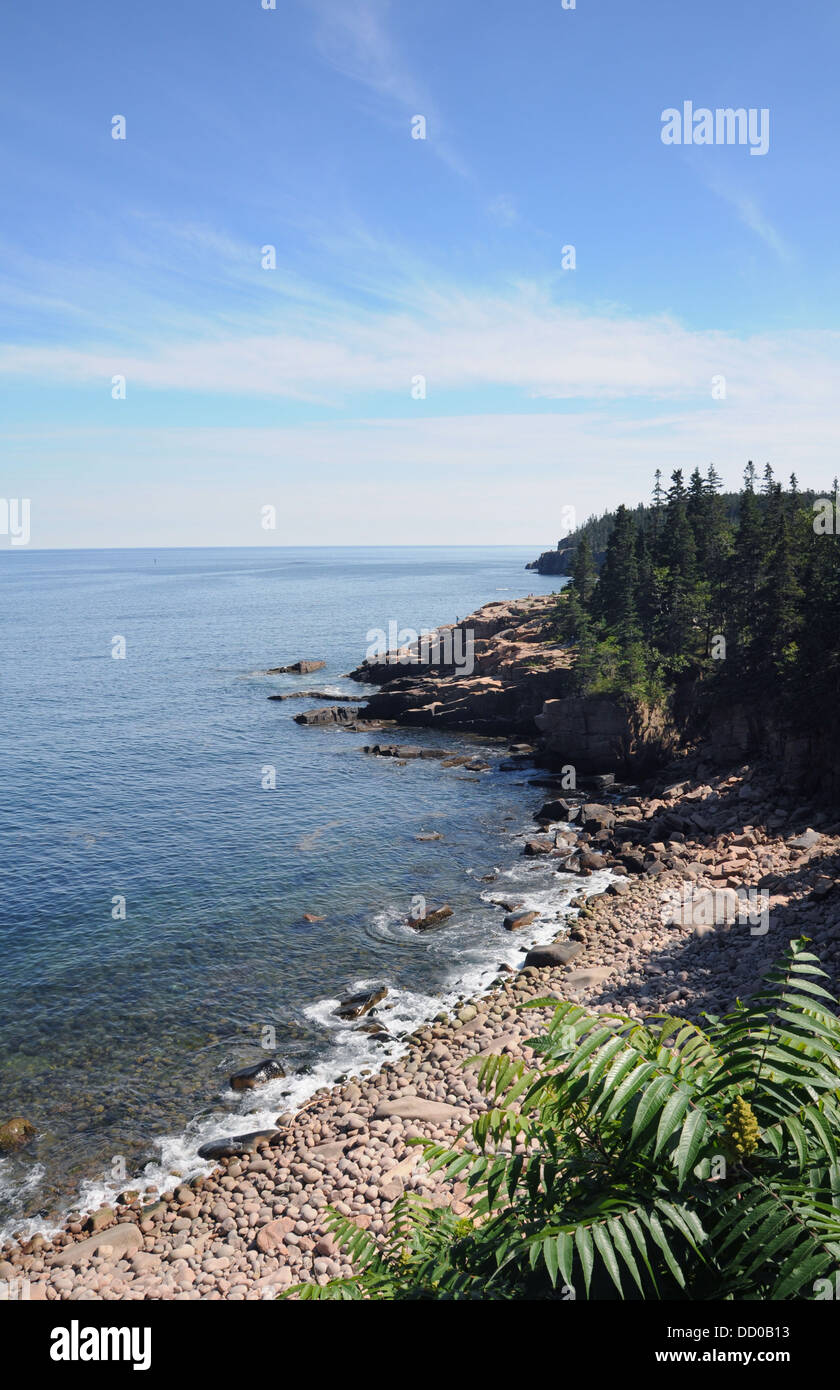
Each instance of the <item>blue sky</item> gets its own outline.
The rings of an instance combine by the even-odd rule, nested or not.
[[[671,0],[581,0],[569,11],[557,0],[277,0],[273,11],[252,0],[146,0],[142,6],[48,1],[0,16],[0,394],[3,496],[32,498],[32,546],[555,542],[565,517],[648,496],[653,469],[715,465],[734,484],[748,457],[820,487],[836,473],[840,381],[836,63],[840,10],[825,0],[804,8],[770,0],[678,6]],[[769,110],[770,150],[757,158],[744,146],[664,146],[661,111],[684,103]],[[126,140],[111,139],[113,116],[125,116]],[[263,246],[276,247],[276,270],[261,267]],[[112,400],[113,376],[126,377],[125,400]],[[414,116],[425,116],[426,140],[411,138]],[[276,529],[261,527],[264,506],[276,507]],[[725,378],[725,400],[711,394],[716,377]]]

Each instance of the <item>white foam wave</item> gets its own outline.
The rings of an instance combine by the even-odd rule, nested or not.
[[[329,1035],[324,1054],[303,1071],[240,1094],[226,1088],[213,1108],[194,1118],[180,1134],[169,1134],[155,1141],[160,1157],[119,1182],[85,1180],[72,1210],[87,1214],[126,1190],[168,1190],[180,1180],[211,1172],[214,1164],[198,1158],[198,1148],[211,1140],[274,1127],[279,1113],[298,1110],[317,1090],[334,1085],[340,1078],[378,1071],[385,1062],[396,1060],[408,1050],[408,1036],[440,1013],[449,1011],[464,997],[484,993],[498,974],[500,965],[521,965],[523,951],[557,938],[569,913],[571,898],[601,892],[615,876],[608,870],[598,870],[585,880],[556,870],[556,861],[520,858],[499,873],[495,883],[480,894],[479,904],[463,923],[423,938],[441,968],[441,989],[436,995],[400,988],[383,978],[354,980],[348,992],[354,993],[386,984],[389,994],[377,1009],[376,1020],[388,1029],[388,1037],[378,1039],[335,1015],[339,998],[322,998],[305,1007],[302,1013]],[[503,909],[493,903],[507,883],[521,908],[541,914],[530,926],[510,933],[502,929]],[[403,933],[415,943],[417,939],[396,907],[387,907],[373,917],[374,929],[396,941]],[[4,1240],[13,1231],[29,1235],[56,1231],[56,1221],[10,1222],[0,1236]],[[512,833],[511,843],[519,846],[534,833],[532,826]],[[33,1169],[28,1180],[30,1192],[44,1174]],[[545,830],[575,830],[574,826],[558,823]],[[488,930],[475,934],[476,920]]]

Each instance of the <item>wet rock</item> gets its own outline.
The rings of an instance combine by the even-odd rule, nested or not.
[[[441,924],[454,914],[451,906],[445,905],[440,908],[429,912],[422,916],[408,918],[408,925],[419,931],[429,930]]]
[[[294,716],[294,720],[297,724],[311,726],[338,724],[349,724],[354,721],[355,717],[353,710],[341,705],[334,705],[328,707],[304,711]]]
[[[351,703],[364,703],[365,697],[352,695],[338,694],[332,692],[313,690],[298,690],[269,695],[267,699],[278,702],[301,699],[329,700],[334,702]]]
[[[570,802],[563,798],[546,801],[536,815],[536,820],[572,822],[579,814],[580,806]]]
[[[359,1025],[358,1031],[377,1038],[386,1038],[390,1037],[388,1029],[377,1020],[370,1020]]]
[[[280,674],[307,674],[326,667],[327,663],[322,660],[301,659],[291,664],[275,668],[270,668],[266,673],[271,675]]]
[[[549,854],[554,847],[552,840],[548,839],[533,839],[526,842],[524,848],[524,854],[529,857],[534,857]]]
[[[27,1144],[37,1132],[36,1127],[24,1117],[16,1116],[0,1124],[0,1152],[9,1152],[20,1148]]]
[[[201,1158],[212,1160],[254,1152],[261,1144],[270,1143],[278,1137],[279,1133],[277,1129],[255,1131],[240,1135],[220,1138],[210,1141],[199,1148],[198,1154]]]
[[[114,1219],[115,1213],[111,1207],[106,1206],[98,1209],[91,1215],[85,1223],[85,1229],[95,1233],[99,1231],[109,1224]]]
[[[540,914],[538,911],[530,911],[529,910],[508,914],[504,919],[503,924],[506,930],[511,931],[517,930],[531,924],[531,923],[539,918]]]
[[[250,1089],[274,1079],[284,1077],[286,1073],[281,1063],[273,1057],[253,1064],[238,1071],[230,1077],[229,1084],[236,1091]]]
[[[349,996],[342,1000],[335,1012],[338,1017],[350,1020],[358,1018],[367,1013],[386,996],[389,990],[384,986],[374,990],[365,991]]]
[[[415,836],[415,840],[418,842],[426,842],[439,841],[443,840],[443,835],[439,832],[424,832]]]
[[[317,923],[326,920],[326,917],[306,912],[302,914],[302,921],[309,923]]]
[[[146,1205],[140,1209],[140,1222],[153,1221],[164,1215],[168,1209],[167,1204],[164,1200],[159,1200]]]

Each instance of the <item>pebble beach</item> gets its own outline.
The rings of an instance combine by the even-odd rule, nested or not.
[[[840,824],[823,808],[795,799],[768,765],[716,771],[689,754],[626,796],[569,799],[568,820],[550,819],[558,804],[535,805],[535,834],[523,844],[523,855],[542,867],[555,857],[560,871],[579,875],[581,892],[568,911],[556,943],[523,953],[521,969],[502,968],[490,991],[461,1003],[409,1037],[405,1054],[378,1071],[317,1092],[298,1112],[278,1115],[276,1131],[249,1137],[211,1172],[161,1192],[125,1193],[125,1201],[69,1223],[56,1234],[8,1244],[0,1256],[0,1280],[27,1281],[30,1300],[269,1299],[300,1283],[327,1281],[353,1272],[327,1231],[328,1208],[334,1208],[378,1238],[385,1236],[393,1204],[406,1189],[467,1213],[467,1188],[428,1174],[413,1138],[451,1141],[487,1104],[476,1084],[479,1063],[467,1059],[496,1052],[529,1058],[526,1042],[549,1014],[519,1007],[534,998],[571,999],[596,1012],[620,1011],[638,1019],[663,1011],[692,1019],[722,1011],[752,991],[792,937],[806,934],[836,990],[840,959],[837,907],[840,872]],[[609,869],[607,889],[593,892],[587,882],[600,869]]]

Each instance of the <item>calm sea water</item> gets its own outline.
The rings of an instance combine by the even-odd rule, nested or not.
[[[35,1143],[0,1161],[0,1223],[7,1231],[113,1192],[199,1169],[194,1151],[208,1137],[260,1126],[341,1072],[376,1065],[391,1048],[335,1020],[339,996],[368,982],[389,986],[380,1019],[397,1039],[457,991],[489,979],[518,948],[485,898],[510,881],[557,900],[557,877],[532,864],[527,884],[517,842],[540,795],[523,775],[497,770],[474,779],[428,761],[399,766],[361,753],[364,735],[297,727],[291,716],[308,703],[268,701],[269,693],[313,687],[364,694],[343,676],[364,657],[367,630],[397,624],[418,629],[454,619],[491,600],[552,589],[552,580],[523,572],[538,548],[195,550],[0,553],[4,745],[0,800],[0,1120],[21,1113],[39,1128]],[[230,1071],[261,1058],[269,1027],[289,1077],[242,1098],[225,1086]],[[451,927],[421,936],[404,924],[416,893],[457,909]],[[310,677],[267,676],[265,670],[303,657],[326,659],[327,668]],[[422,732],[409,739],[460,746],[455,736]],[[276,789],[261,786],[268,765],[276,768]],[[117,636],[125,638],[126,659],[111,656]],[[425,844],[414,837],[432,829],[444,839]],[[503,872],[494,887],[479,881],[496,867]],[[125,920],[114,917],[114,898],[125,898]],[[304,924],[304,911],[325,919]]]

